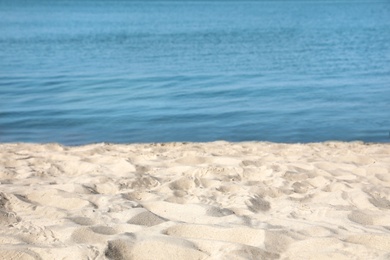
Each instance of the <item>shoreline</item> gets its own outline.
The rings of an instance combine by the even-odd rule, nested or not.
[[[147,142],[107,142],[103,141],[87,143],[73,144],[69,144],[58,142],[45,142],[13,141],[0,142],[0,145],[56,145],[64,147],[76,147],[96,145],[116,145],[120,146],[125,145],[131,146],[132,145],[160,145],[181,144],[185,145],[190,144],[211,144],[215,143],[238,144],[245,144],[249,143],[256,144],[270,144],[293,145],[302,145],[325,144],[330,144],[334,143],[349,144],[375,145],[379,145],[381,144],[386,145],[390,145],[390,141],[386,142],[378,142],[358,140],[352,140],[348,141],[344,140],[330,140],[322,141],[300,142],[288,142],[266,141],[259,140],[239,141],[231,141],[220,139],[222,140],[204,141],[171,141],[153,142],[155,141]]]
[[[86,258],[103,259],[274,259],[282,258],[299,259],[349,259],[354,258],[385,259],[390,256],[390,153],[390,143],[378,143],[329,141],[317,143],[232,142],[216,141],[203,143],[185,142],[122,144],[100,143],[72,146],[67,146],[55,143],[42,144],[30,143],[0,143],[0,259],[50,259],[54,258],[82,259]]]

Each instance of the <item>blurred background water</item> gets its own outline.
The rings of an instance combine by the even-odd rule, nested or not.
[[[283,142],[313,142],[329,140],[390,142],[390,1],[384,1],[209,1],[166,1],[73,0],[43,1],[0,0],[0,142],[58,142],[71,145],[98,142],[130,143],[134,142],[199,141],[227,140],[232,141],[253,140]]]

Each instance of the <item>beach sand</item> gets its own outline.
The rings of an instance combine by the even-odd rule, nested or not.
[[[221,141],[209,143],[170,143],[118,145],[105,143],[71,147],[54,144],[0,144],[0,259],[270,259],[390,259],[390,144],[376,144],[333,142],[305,144],[285,144],[254,142],[230,143]]]

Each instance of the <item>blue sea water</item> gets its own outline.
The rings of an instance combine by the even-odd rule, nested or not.
[[[330,140],[382,142],[390,142],[390,1],[236,1],[232,0],[188,1],[60,0],[54,1],[0,0],[0,142],[58,142],[71,145],[98,142],[130,143],[135,142],[200,141],[226,140],[235,141],[313,142]]]

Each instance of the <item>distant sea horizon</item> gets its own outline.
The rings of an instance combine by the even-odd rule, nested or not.
[[[384,1],[243,1],[228,0],[208,1],[123,1],[118,0],[80,1],[13,1],[3,0],[0,4],[0,142],[60,143],[67,145],[77,145],[93,143],[205,142],[221,140],[236,142],[245,141],[264,141],[288,143],[302,143],[332,141],[390,142],[390,1]]]

